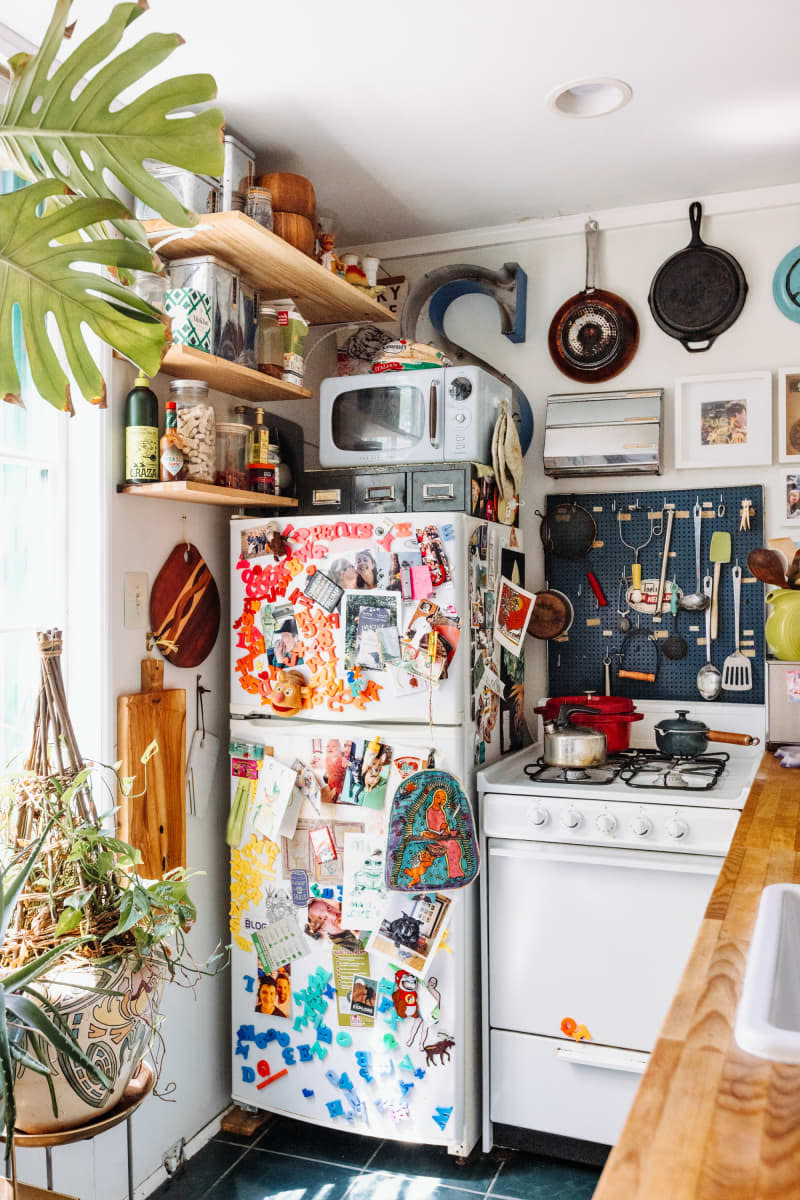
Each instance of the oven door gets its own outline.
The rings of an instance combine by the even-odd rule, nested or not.
[[[562,1038],[561,1022],[566,1017],[586,1026],[594,1044],[648,1051],[654,1044],[694,942],[723,859],[708,856],[490,839],[488,871],[489,907],[489,999],[491,1028]]]
[[[353,466],[395,463],[418,463],[437,462],[443,460],[444,369],[433,369],[324,379],[320,389],[320,462],[323,467]]]

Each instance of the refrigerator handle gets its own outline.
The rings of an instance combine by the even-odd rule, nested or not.
[[[431,446],[437,449],[439,445],[438,416],[438,385],[436,381],[432,381],[430,385],[429,394],[429,433]]]

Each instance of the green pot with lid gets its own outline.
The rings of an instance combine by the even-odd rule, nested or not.
[[[767,593],[766,600],[772,610],[766,621],[765,632],[767,643],[772,653],[779,659],[785,661],[800,661],[800,590],[778,588]]]

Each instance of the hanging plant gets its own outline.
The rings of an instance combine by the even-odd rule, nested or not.
[[[187,111],[214,99],[217,87],[211,75],[195,74],[166,80],[124,105],[119,96],[165,60],[182,42],[180,35],[151,34],[120,54],[113,54],[127,28],[147,9],[145,0],[115,5],[106,23],[79,44],[57,68],[53,64],[73,30],[68,21],[72,0],[58,0],[41,46],[34,55],[20,54],[9,60],[12,77],[0,118],[0,150],[15,172],[32,181],[33,186],[0,198],[0,395],[7,401],[21,403],[11,327],[14,305],[20,308],[33,385],[56,408],[72,412],[69,382],[49,339],[46,315],[53,313],[71,372],[85,400],[103,405],[106,388],[80,329],[83,324],[151,375],[157,372],[166,343],[166,328],[157,310],[105,275],[75,269],[79,263],[117,269],[153,270],[156,265],[141,224],[132,219],[115,193],[124,187],[174,225],[187,227],[197,221],[168,188],[148,172],[144,160],[155,160],[199,173],[219,175],[223,167],[222,110],[215,106],[186,116]],[[37,208],[44,200],[48,203],[43,215]]]

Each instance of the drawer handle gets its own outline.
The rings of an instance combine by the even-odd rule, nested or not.
[[[313,489],[312,494],[312,506],[317,506],[341,503],[341,489]]]
[[[450,499],[454,499],[454,488],[452,483],[440,483],[436,484],[423,484],[423,500]]]
[[[365,494],[365,502],[381,502],[386,501],[393,502],[395,499],[395,490],[394,485],[367,487]]]
[[[649,1053],[629,1051],[612,1048],[583,1045],[557,1046],[556,1057],[568,1063],[604,1069],[618,1070],[640,1075],[644,1073],[649,1059]]]

